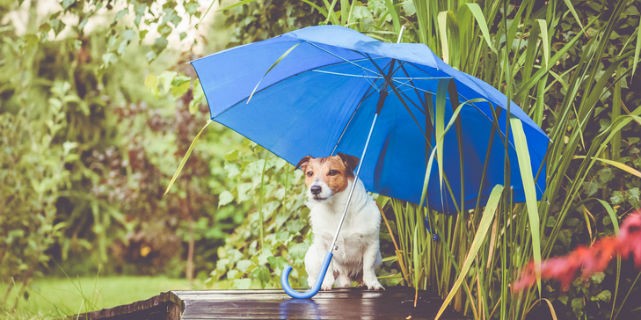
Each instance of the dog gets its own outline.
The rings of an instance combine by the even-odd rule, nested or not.
[[[379,234],[381,215],[377,205],[366,191],[362,182],[354,176],[353,171],[359,163],[359,158],[338,152],[338,155],[323,158],[303,157],[297,165],[304,173],[306,187],[307,205],[310,209],[310,219],[313,236],[312,243],[305,255],[305,266],[308,276],[308,285],[312,286],[316,283],[325,256],[332,249],[333,258],[320,289],[329,291],[334,285],[338,288],[350,287],[352,280],[360,280],[370,290],[384,290],[376,277],[375,270],[381,263]],[[354,190],[348,211],[334,248],[330,247],[346,205],[349,191],[355,183]]]

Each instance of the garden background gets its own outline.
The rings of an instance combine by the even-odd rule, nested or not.
[[[555,281],[543,281],[542,286],[514,296],[508,287],[523,266],[538,253],[546,259],[618,231],[618,222],[641,203],[641,79],[638,68],[641,45],[640,1],[500,1],[496,2],[357,0],[131,1],[0,1],[0,236],[0,317],[29,319],[60,316],[133,301],[166,290],[184,288],[275,288],[285,263],[300,271],[309,239],[300,171],[220,125],[212,124],[205,129],[172,189],[164,196],[165,188],[200,129],[206,124],[210,114],[189,60],[229,47],[264,39],[308,25],[341,24],[382,40],[395,41],[404,25],[403,42],[423,42],[454,67],[483,79],[511,97],[550,135],[551,143],[548,158],[548,189],[536,208],[511,203],[508,190],[504,192],[488,229],[480,227],[483,203],[475,210],[448,217],[391,199],[377,197],[389,222],[381,231],[384,265],[380,273],[384,286],[404,285],[431,290],[450,299],[455,308],[475,318],[567,318],[596,319],[640,317],[641,273],[628,261],[619,259],[603,273],[576,282],[564,293]],[[422,225],[427,216],[442,239],[434,242]],[[108,293],[117,290],[132,291],[122,302]],[[293,286],[304,285],[304,275],[294,272]],[[477,258],[466,259],[471,248],[478,251]],[[145,288],[138,296],[129,288]],[[484,241],[473,248],[474,237]]]

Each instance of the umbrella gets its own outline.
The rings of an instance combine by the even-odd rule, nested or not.
[[[478,201],[486,201],[493,186],[510,180],[514,202],[526,201],[512,135],[503,132],[513,116],[521,120],[526,137],[537,197],[541,196],[545,188],[545,155],[549,140],[545,133],[515,104],[493,87],[479,79],[453,68],[442,61],[426,45],[409,43],[384,43],[342,26],[316,26],[289,32],[274,38],[229,49],[192,61],[211,110],[212,119],[236,131],[293,164],[306,155],[321,156],[333,155],[339,152],[362,156],[356,174],[369,191],[427,206],[447,214],[474,208]],[[283,275],[283,288],[294,297],[308,297],[314,290],[302,295],[290,290],[287,283],[288,268]],[[324,266],[329,265],[332,253],[328,253]]]

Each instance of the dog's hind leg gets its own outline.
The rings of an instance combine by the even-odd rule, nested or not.
[[[342,273],[340,270],[337,276],[335,281],[337,289],[338,288],[347,288],[351,286],[351,279],[350,279],[348,274],[347,274],[346,270],[342,270]]]

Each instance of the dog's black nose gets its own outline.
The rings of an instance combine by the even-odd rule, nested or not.
[[[310,188],[310,192],[314,195],[316,195],[320,194],[322,190],[321,186],[315,185]]]

